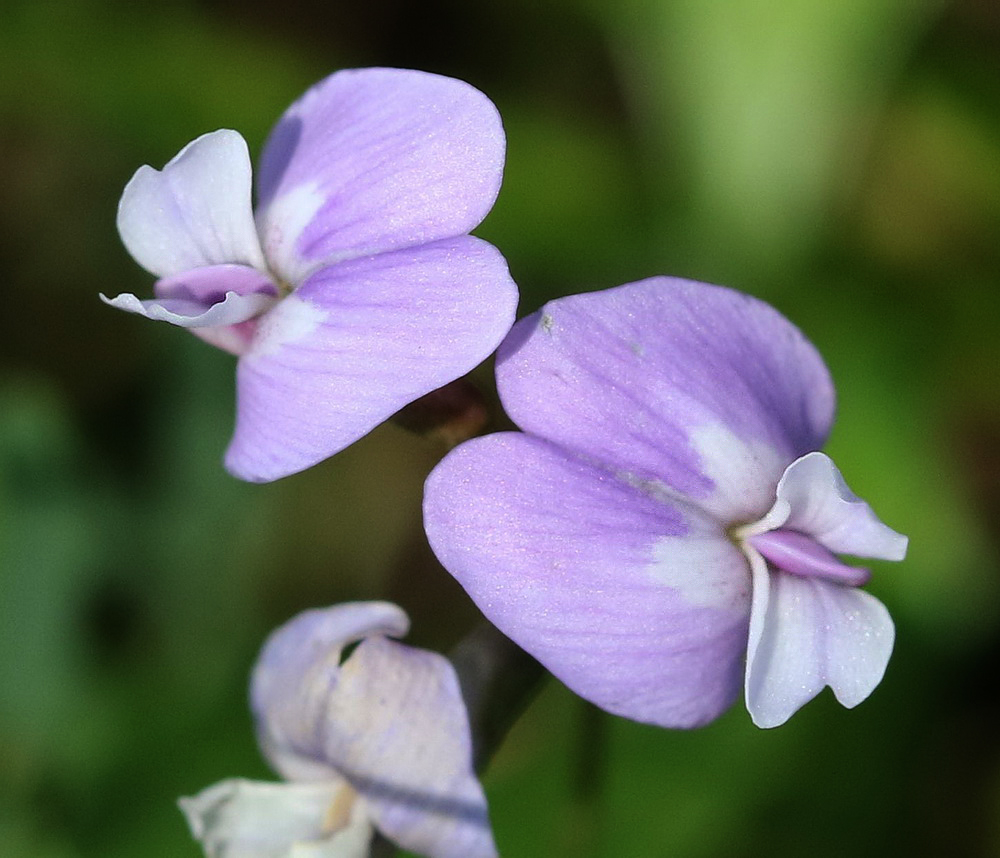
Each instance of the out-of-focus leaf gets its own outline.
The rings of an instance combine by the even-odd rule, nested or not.
[[[908,49],[938,4],[933,0],[863,0],[816,4],[790,0],[713,0],[709,2],[669,2],[634,0],[623,7],[607,6],[627,87],[632,93],[636,121],[644,128],[651,173],[668,179],[661,192],[665,197],[681,195],[689,203],[680,223],[698,261],[716,277],[730,280],[750,263],[765,273],[813,248],[826,222],[832,200],[856,175],[872,121],[907,57]],[[670,242],[673,223],[663,223],[663,242]]]

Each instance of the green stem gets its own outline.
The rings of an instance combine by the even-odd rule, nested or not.
[[[485,619],[453,649],[450,658],[456,669],[469,716],[472,733],[474,766],[477,772],[482,772],[510,729],[541,687],[546,671],[536,660],[511,641]]]

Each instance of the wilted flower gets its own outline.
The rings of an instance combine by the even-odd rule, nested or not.
[[[692,727],[713,719],[731,704],[743,686],[750,715],[759,726],[778,726],[828,684],[844,706],[859,704],[881,680],[893,645],[894,626],[882,603],[858,588],[868,580],[868,571],[843,564],[833,552],[899,561],[905,554],[906,538],[885,527],[849,489],[822,447],[833,421],[834,391],[825,365],[799,331],[767,304],[727,289],[668,278],[653,278],[606,291],[558,299],[516,325],[498,353],[497,382],[505,409],[525,433],[501,433],[473,440],[453,450],[427,479],[424,517],[431,544],[445,567],[459,580],[488,618],[579,694],[613,713],[667,727]]]
[[[263,753],[286,783],[225,780],[180,803],[194,833],[210,858],[357,858],[367,856],[374,828],[403,848],[431,858],[492,858],[496,855],[483,791],[472,770],[470,730],[455,671],[442,655],[401,645],[384,637],[405,635],[409,624],[405,613],[394,604],[376,602],[347,604],[304,612],[276,631],[265,644],[252,676],[251,701]],[[342,648],[360,639],[364,639],[342,663]]]
[[[505,139],[497,110],[482,93],[461,81],[412,70],[364,69],[338,72],[313,87],[284,114],[265,144],[257,177],[258,208],[251,209],[251,166],[246,143],[236,131],[219,130],[195,139],[160,171],[142,166],[126,187],[119,206],[118,227],[126,247],[139,264],[158,277],[152,301],[125,294],[107,301],[116,307],[188,328],[209,342],[238,355],[236,430],[226,455],[226,465],[237,477],[264,482],[304,469],[349,445],[409,402],[465,374],[492,353],[513,322],[517,293],[502,256],[490,245],[467,234],[490,210],[501,183]]]

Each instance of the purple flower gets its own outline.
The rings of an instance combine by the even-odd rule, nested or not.
[[[526,434],[507,432],[473,440],[453,450],[427,479],[425,525],[435,553],[493,623],[579,694],[615,714],[668,727],[694,727],[714,719],[731,704],[743,686],[750,715],[758,726],[780,725],[826,685],[850,708],[868,696],[884,675],[895,632],[884,605],[860,588],[869,573],[842,563],[836,553],[900,561],[908,540],[882,524],[848,488],[831,460],[820,451],[834,420],[834,388],[820,356],[795,327],[765,303],[724,288],[659,277],[609,290],[556,300],[516,325],[498,353],[497,380],[503,405]]]
[[[442,655],[401,645],[384,637],[405,635],[409,624],[405,613],[394,604],[373,602],[348,604],[304,612],[276,631],[265,644],[253,674],[251,700],[263,753],[286,783],[267,783],[235,779],[223,781],[180,803],[193,832],[210,858],[361,858],[367,856],[374,828],[404,849],[433,858],[492,858],[496,857],[483,791],[472,770],[470,729],[454,669]],[[341,664],[342,648],[359,639],[363,641]]]
[[[119,203],[118,226],[124,244],[139,264],[157,276],[155,299],[142,301],[127,293],[105,301],[121,309],[188,328],[207,341],[238,355],[236,429],[225,459],[230,472],[245,479],[265,482],[305,469],[354,442],[407,403],[463,375],[492,353],[513,322],[518,293],[502,256],[491,245],[468,235],[490,210],[501,184],[505,138],[497,110],[482,93],[461,81],[411,70],[362,69],[337,72],[312,88],[283,115],[265,145],[257,178],[257,208],[251,208],[251,167],[246,143],[236,131],[219,130],[189,143],[162,171],[142,166],[128,184]]]

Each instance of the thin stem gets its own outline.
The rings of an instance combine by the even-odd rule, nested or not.
[[[567,853],[582,857],[601,854],[601,840],[603,829],[601,809],[606,770],[608,717],[601,709],[580,698],[579,732],[573,769],[572,810],[575,822],[570,837]]]
[[[539,690],[547,673],[539,663],[484,619],[454,647],[449,657],[456,671],[469,718],[473,749],[473,764],[476,772],[481,774],[515,722]],[[469,378],[463,378],[427,395],[396,414],[393,420],[407,429],[443,440],[448,448],[470,438],[493,430],[514,428],[498,404],[492,409],[487,403],[487,398]],[[389,858],[397,853],[397,847],[378,833],[372,843],[371,858]],[[408,554],[407,562],[412,566],[412,556]]]
[[[472,731],[474,767],[478,773],[483,770],[510,729],[540,688],[546,672],[542,666],[491,624],[484,620],[456,645],[450,656],[457,673],[468,712]]]

